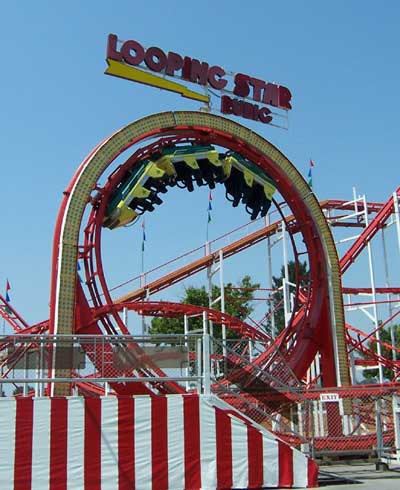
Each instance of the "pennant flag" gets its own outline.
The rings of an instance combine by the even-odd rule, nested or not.
[[[309,163],[308,180],[308,184],[311,189],[312,189],[313,185],[312,174],[312,169],[315,165],[311,158],[310,157]]]
[[[142,225],[142,252],[144,252],[146,238],[145,229],[145,220],[143,219],[142,223],[141,227]]]
[[[8,278],[6,281],[6,301],[9,302],[10,302],[10,299],[8,291],[12,288],[11,287]]]
[[[212,194],[210,190],[209,197],[208,214],[208,223],[212,222],[211,221],[211,216],[212,206],[212,202],[211,204],[213,197],[212,199]]]
[[[11,288],[8,278],[6,281],[6,287],[5,298],[7,303],[8,303],[12,300],[10,300],[9,291]],[[6,312],[10,315],[12,315],[12,313],[11,309],[6,306],[5,309]]]

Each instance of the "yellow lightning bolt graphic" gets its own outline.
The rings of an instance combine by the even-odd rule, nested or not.
[[[190,90],[183,85],[157,76],[133,67],[127,66],[121,62],[110,59],[107,59],[108,67],[105,72],[106,74],[129,80],[148,85],[181,94],[181,96],[202,102],[209,103],[209,96]]]

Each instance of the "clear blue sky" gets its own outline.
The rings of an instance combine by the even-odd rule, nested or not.
[[[327,2],[311,0],[204,1],[199,2],[169,1],[136,2],[123,0],[116,2],[98,0],[58,2],[22,0],[2,3],[0,12],[1,70],[1,105],[0,134],[2,235],[0,242],[0,286],[8,277],[12,286],[10,293],[13,303],[30,322],[47,318],[52,237],[54,224],[63,191],[81,160],[103,138],[127,123],[154,112],[177,109],[197,109],[198,103],[104,75],[106,38],[111,31],[123,39],[136,39],[146,46],[154,45],[224,66],[228,69],[286,85],[293,93],[293,104],[289,132],[260,125],[252,127],[280,148],[305,175],[310,157],[315,161],[314,175],[315,191],[319,198],[350,198],[353,184],[371,200],[385,200],[398,184],[400,87],[399,40],[400,7],[399,1],[342,0]],[[146,260],[149,266],[174,255],[172,248],[164,253],[163,247],[180,239],[175,219],[172,236],[165,240],[166,229],[157,228],[155,215],[153,228],[149,226],[148,241],[159,245]],[[187,198],[178,192],[159,219],[174,223],[171,214],[180,208],[182,222],[192,219]],[[118,279],[127,278],[138,270],[137,245],[132,244],[132,257],[123,256],[124,273]],[[184,244],[193,247],[198,238]],[[218,225],[214,224],[213,234],[218,235]],[[217,210],[214,223],[219,223]]]

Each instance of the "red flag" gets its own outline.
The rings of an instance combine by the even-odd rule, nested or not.
[[[312,160],[311,158],[309,162],[310,167],[314,167],[315,165],[313,161]]]
[[[212,196],[212,192],[210,190],[209,195],[209,201],[212,201],[213,200]]]

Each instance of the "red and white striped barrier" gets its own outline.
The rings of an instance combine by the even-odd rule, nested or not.
[[[0,398],[0,490],[184,490],[199,490],[272,487],[308,487],[317,485],[317,467],[314,462],[276,438],[272,434],[251,422],[222,401],[212,396],[172,395],[164,397],[139,396],[134,398],[124,397],[84,398],[80,397],[58,398]]]

